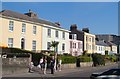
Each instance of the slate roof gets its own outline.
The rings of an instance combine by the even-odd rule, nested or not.
[[[11,17],[25,20],[39,23],[44,24],[45,24],[56,27],[60,28],[62,27],[60,27],[54,23],[52,23],[52,22],[41,19],[35,18],[30,17],[24,14],[20,14],[20,13],[9,10],[4,10],[0,12],[0,15]]]
[[[96,45],[108,46],[108,44],[103,41],[96,41]]]
[[[110,42],[106,42],[110,47],[111,45],[114,46],[118,46],[116,44],[109,41]]]

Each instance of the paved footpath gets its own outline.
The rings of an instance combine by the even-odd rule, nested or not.
[[[86,71],[90,70],[88,71],[93,70],[98,70],[102,68],[105,69],[103,68],[108,68],[110,65],[107,65],[105,66],[91,67],[82,67],[69,69],[65,69],[61,71],[58,71],[53,74],[50,74],[50,70],[47,70],[47,74],[42,74],[42,72],[38,73],[40,72],[28,73],[17,74],[2,76],[5,77],[35,77],[33,78],[38,77],[60,77],[65,75],[66,74],[80,72]],[[112,67],[113,66],[117,67],[118,64],[111,64]]]

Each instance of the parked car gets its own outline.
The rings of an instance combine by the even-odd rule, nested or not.
[[[91,74],[90,79],[120,79],[120,68],[114,68],[116,69],[111,69],[103,72],[97,73],[95,73]]]

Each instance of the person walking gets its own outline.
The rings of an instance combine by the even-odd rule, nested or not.
[[[43,73],[46,74],[47,64],[47,57],[45,55],[44,59],[43,63],[44,61],[44,69]]]
[[[54,57],[53,55],[50,63],[51,69],[51,74],[54,74],[54,66],[55,62]]]
[[[58,67],[59,71],[61,71],[62,59],[60,57],[58,60]]]
[[[33,70],[34,65],[32,61],[29,63],[29,68],[28,72],[31,73],[33,73],[32,68]]]
[[[40,59],[40,63],[39,61],[41,68],[42,71],[43,69],[43,64],[44,66],[43,61],[43,57]]]

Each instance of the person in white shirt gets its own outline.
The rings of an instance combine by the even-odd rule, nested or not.
[[[47,64],[47,57],[45,55],[44,62],[44,72],[42,73],[46,74]]]
[[[58,60],[58,67],[59,71],[61,71],[62,59],[60,57]]]
[[[33,62],[31,61],[29,64],[29,71],[28,72],[32,73],[33,72],[32,69],[34,66]]]
[[[43,60],[43,56],[40,60],[40,63],[39,61],[41,68],[42,71],[43,69],[43,64],[44,66]]]

